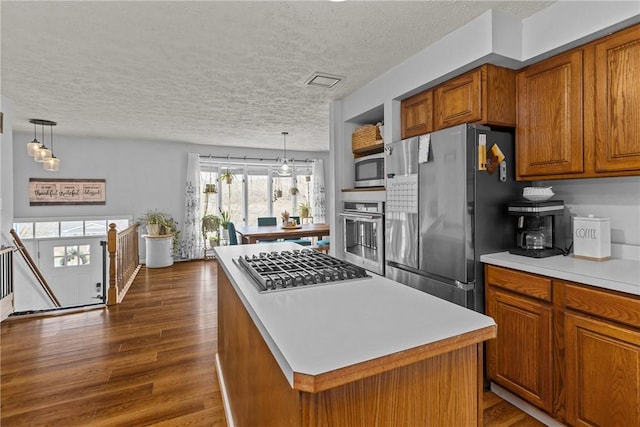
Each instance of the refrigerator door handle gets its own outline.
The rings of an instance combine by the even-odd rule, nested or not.
[[[475,281],[474,281],[467,283],[461,282],[457,280],[455,282],[456,287],[462,290],[467,291],[473,290],[475,287]]]

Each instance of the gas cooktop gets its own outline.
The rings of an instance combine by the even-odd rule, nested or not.
[[[261,293],[293,289],[320,285],[356,279],[370,278],[365,269],[314,250],[305,249],[301,250],[274,252],[262,252],[256,255],[240,257],[235,262],[246,271],[258,288]]]

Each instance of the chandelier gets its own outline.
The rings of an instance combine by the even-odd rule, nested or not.
[[[28,143],[27,144],[27,149],[28,155],[33,156],[34,161],[42,163],[45,171],[58,171],[59,169],[60,160],[53,154],[53,126],[57,126],[57,123],[52,121],[40,119],[31,119],[28,121],[34,125],[34,140]],[[45,126],[49,126],[50,130],[50,140],[51,150],[45,144]],[[37,133],[36,126],[41,125],[42,137],[42,142],[37,140],[36,131]]]
[[[284,145],[283,158],[280,159],[281,163],[281,165],[277,172],[279,176],[291,176],[292,172],[289,160],[287,157],[286,148],[286,137],[288,134],[288,132],[282,132],[283,137],[284,141]]]

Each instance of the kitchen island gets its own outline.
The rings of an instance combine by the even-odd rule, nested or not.
[[[257,244],[215,248],[220,267],[218,274],[218,349],[216,363],[229,425],[242,426],[344,426],[439,425],[474,426],[482,423],[482,343],[497,336],[493,319],[373,274],[368,278],[261,294],[252,280],[235,262],[238,257],[263,252],[304,249],[292,243]]]

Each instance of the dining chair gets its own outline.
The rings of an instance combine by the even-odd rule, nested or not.
[[[277,218],[275,217],[258,217],[258,226],[273,226],[277,225]],[[276,242],[276,240],[261,240],[257,243],[271,243]]]
[[[235,226],[232,222],[228,222],[227,225],[228,230],[229,234],[229,245],[238,245],[238,243],[236,231]]]
[[[277,225],[277,218],[275,217],[258,217],[258,226],[273,226]]]

